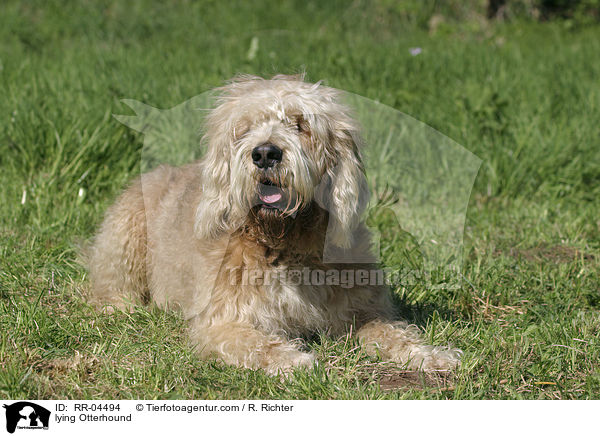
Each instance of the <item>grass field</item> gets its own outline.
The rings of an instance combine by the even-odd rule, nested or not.
[[[406,15],[386,1],[342,3],[266,2],[259,6],[244,1],[234,6],[211,1],[124,2],[108,1],[37,1],[23,2],[3,1],[0,8],[0,398],[72,398],[103,399],[157,398],[206,399],[274,398],[279,399],[581,399],[600,398],[600,81],[600,26],[573,27],[560,22],[488,22],[475,16],[460,22],[447,19],[425,26],[419,11]],[[429,125],[483,159],[470,200],[465,229],[463,287],[432,293],[419,284],[395,291],[403,315],[424,328],[431,343],[452,343],[466,352],[461,367],[449,377],[433,377],[410,373],[363,355],[353,339],[335,341],[326,338],[310,343],[322,364],[285,380],[196,358],[185,338],[185,324],[178,315],[149,307],[109,316],[95,313],[81,297],[87,283],[85,270],[77,264],[75,244],[92,236],[107,206],[131,178],[138,174],[143,136],[116,121],[111,115],[131,113],[119,100],[127,97],[166,109],[219,85],[237,73],[268,75],[306,70],[308,78],[382,102]],[[391,246],[383,262],[392,267],[401,261]],[[423,50],[415,57],[408,50],[416,46]]]

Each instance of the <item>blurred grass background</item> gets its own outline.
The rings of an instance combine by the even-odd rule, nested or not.
[[[600,142],[600,32],[597,1],[391,1],[317,2],[303,1],[225,2],[209,1],[6,1],[0,5],[0,397],[14,398],[600,398],[599,242]],[[196,358],[185,340],[184,325],[178,315],[150,309],[110,317],[94,313],[80,297],[86,282],[85,271],[75,263],[75,243],[92,235],[107,206],[139,169],[143,136],[117,122],[111,115],[131,113],[119,100],[130,97],[166,109],[214,87],[238,73],[268,75],[306,71],[307,78],[384,103],[435,128],[484,160],[471,195],[466,227],[464,283],[460,289],[432,293],[419,284],[394,290],[403,315],[423,327],[433,344],[453,343],[467,353],[459,372],[442,380],[426,380],[364,356],[354,342],[325,339],[311,344],[323,365],[286,381]],[[384,244],[386,266],[394,267],[405,261],[392,234]],[[385,231],[384,216],[377,223]]]

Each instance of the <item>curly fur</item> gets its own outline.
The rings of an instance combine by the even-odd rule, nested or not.
[[[364,258],[369,251],[369,235],[360,218],[369,197],[359,151],[361,145],[357,126],[335,90],[303,81],[303,77],[277,76],[270,80],[247,76],[237,78],[223,88],[216,107],[207,118],[206,131],[207,152],[201,160],[181,168],[162,166],[136,180],[108,210],[88,258],[91,283],[90,300],[99,306],[125,308],[133,304],[153,302],[160,306],[178,308],[189,321],[191,338],[201,356],[216,356],[230,364],[262,369],[275,373],[313,364],[314,354],[301,350],[296,339],[320,332],[343,336],[353,324],[366,350],[415,369],[450,369],[458,363],[459,351],[425,345],[416,328],[394,321],[388,290],[380,286],[356,286],[349,289],[336,284],[296,283],[281,277],[298,270],[365,269]],[[258,170],[252,162],[252,149],[264,142],[275,144],[284,152],[281,163],[268,170]],[[266,179],[284,193],[287,203],[278,209],[264,208],[257,199],[257,191]],[[359,264],[324,264],[323,251],[327,245],[362,258]],[[259,280],[246,284],[241,278],[250,271]],[[265,280],[269,274],[275,274],[276,280]]]

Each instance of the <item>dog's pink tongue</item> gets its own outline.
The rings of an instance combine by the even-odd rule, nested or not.
[[[274,194],[266,195],[259,195],[261,200],[265,203],[270,204],[275,203],[281,200],[282,196],[281,193],[272,193]]]

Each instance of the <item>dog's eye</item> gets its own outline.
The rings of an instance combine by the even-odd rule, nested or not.
[[[247,134],[249,130],[249,126],[243,123],[235,126],[233,131],[235,139],[239,139],[241,138]]]
[[[294,126],[297,131],[298,132],[302,133],[303,132],[307,132],[308,128],[306,121],[303,117],[297,117],[294,122]]]

